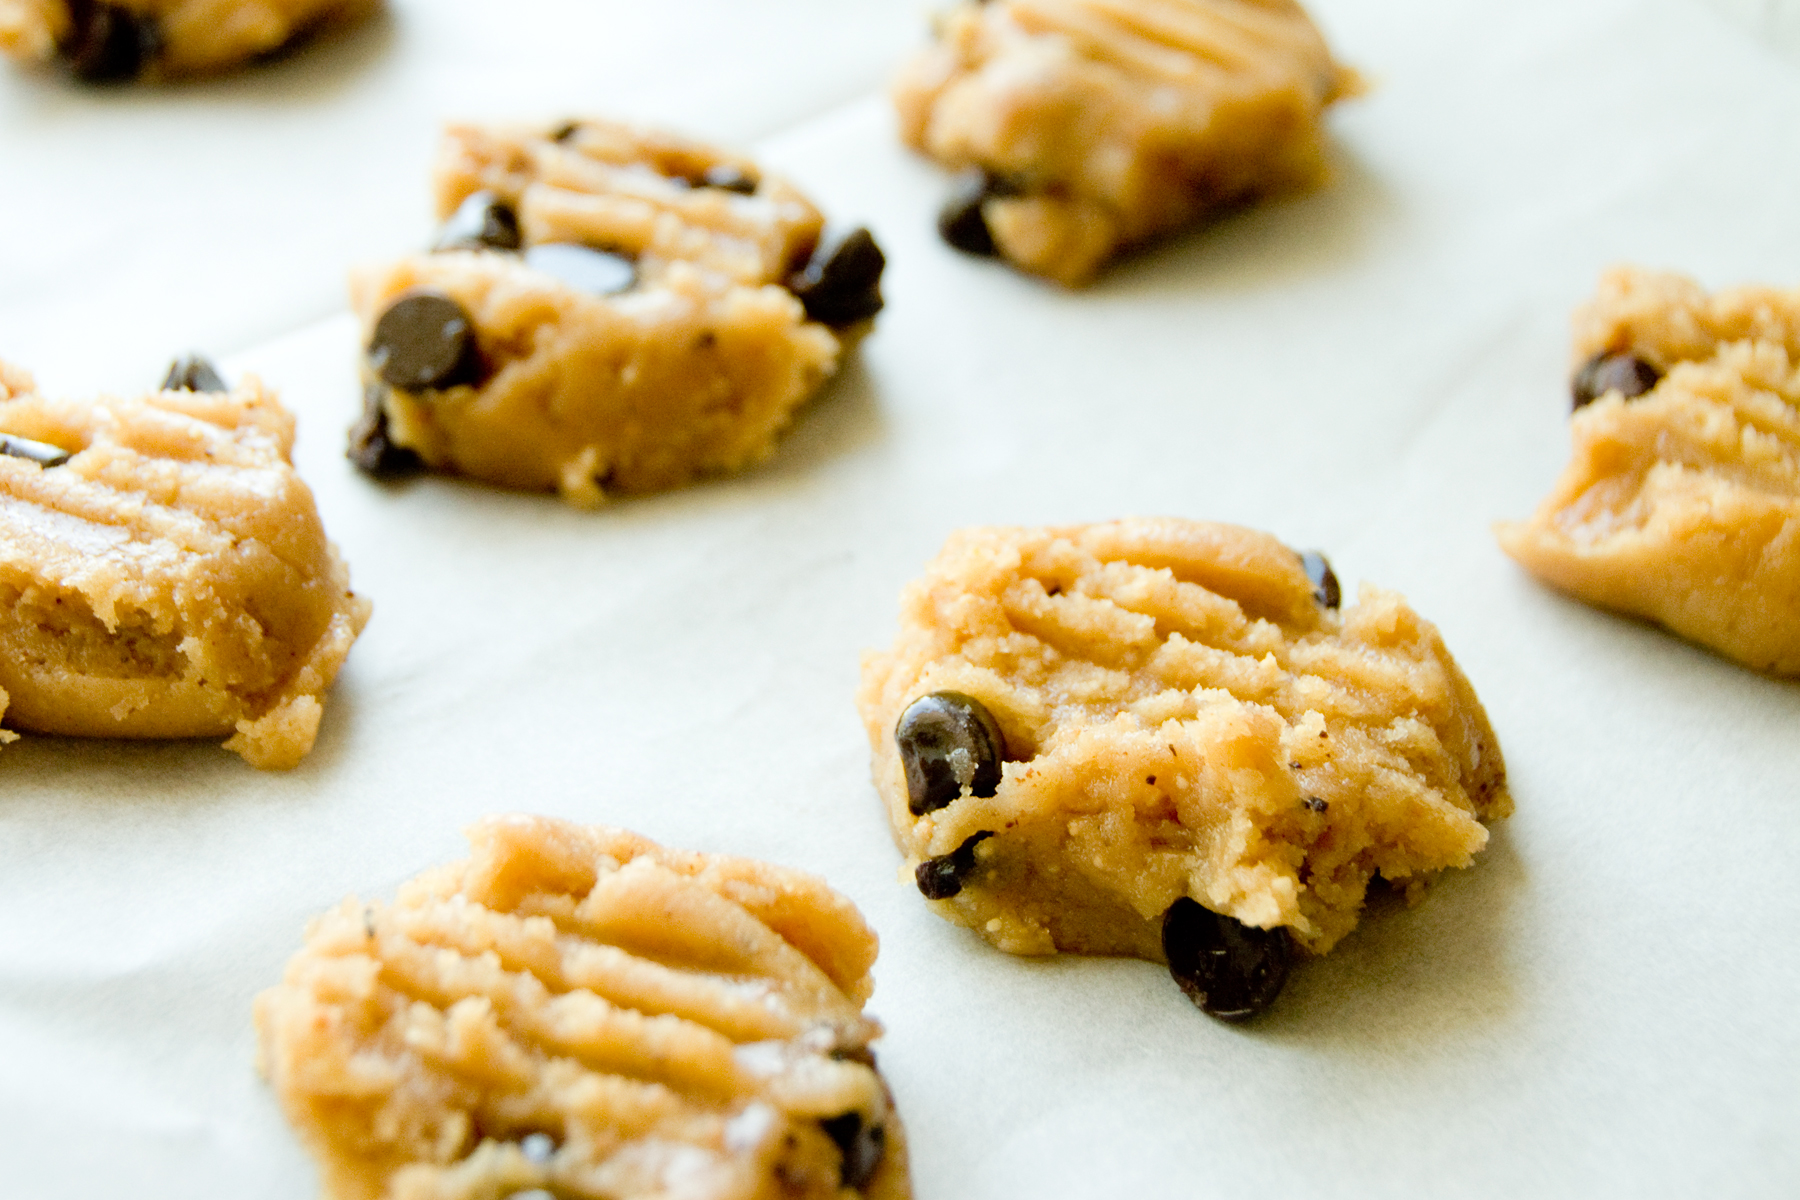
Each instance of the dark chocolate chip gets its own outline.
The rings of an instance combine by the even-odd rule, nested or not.
[[[1578,410],[1612,391],[1618,391],[1628,400],[1642,395],[1654,388],[1661,378],[1661,373],[1652,364],[1628,352],[1598,354],[1582,366],[1574,376],[1571,389],[1574,409]]]
[[[65,0],[70,27],[57,48],[77,78],[94,83],[122,82],[136,78],[161,50],[162,30],[155,16],[99,0]]]
[[[718,189],[744,195],[754,195],[759,186],[759,180],[736,165],[721,163],[708,168],[699,177],[696,186]]]
[[[187,391],[199,393],[216,393],[230,390],[220,374],[209,360],[199,354],[190,354],[172,362],[161,385],[164,391]]]
[[[1321,814],[1327,811],[1329,807],[1329,803],[1323,799],[1318,797],[1307,797],[1302,804],[1312,812]]]
[[[833,326],[846,326],[874,316],[884,307],[879,285],[887,260],[867,228],[859,227],[846,233],[826,233],[805,268],[792,277],[789,287],[802,302],[809,319]]]
[[[877,1066],[876,1056],[873,1050],[864,1045],[838,1046],[829,1053],[833,1061],[852,1061],[873,1069]]]
[[[413,391],[447,388],[474,381],[479,376],[479,358],[471,318],[455,300],[440,292],[422,291],[401,295],[378,319],[368,350],[370,368],[392,387]]]
[[[1314,596],[1318,603],[1329,609],[1338,609],[1341,603],[1341,591],[1339,582],[1328,560],[1323,553],[1316,551],[1306,551],[1300,555],[1304,571],[1314,587]]]
[[[45,468],[59,467],[67,462],[73,455],[57,446],[9,434],[0,433],[0,455],[28,459]]]
[[[386,386],[380,383],[371,383],[365,389],[363,415],[350,427],[347,456],[356,467],[368,474],[381,479],[399,478],[423,470],[424,463],[415,450],[393,444],[389,434],[389,424],[384,403],[388,393]]]
[[[937,221],[938,232],[945,242],[964,253],[980,256],[993,256],[998,251],[982,211],[983,202],[993,194],[992,181],[988,174],[978,168],[970,168],[957,176],[950,196],[940,211]]]
[[[960,797],[965,787],[976,797],[994,796],[1000,783],[1003,741],[998,727],[988,710],[978,701],[962,693],[947,691],[924,696],[905,709],[897,724],[895,735],[905,775],[910,810],[915,816],[942,809]]]
[[[1229,1022],[1242,1022],[1265,1010],[1275,1001],[1287,979],[1293,952],[1292,939],[1285,928],[1257,929],[1207,909],[1185,896],[1168,909],[1163,919],[1162,941],[1171,974],[1188,998],[1210,1016]]]
[[[852,1111],[836,1117],[820,1119],[820,1126],[842,1152],[841,1176],[842,1186],[861,1191],[872,1179],[885,1153],[885,1129],[883,1124],[869,1124],[860,1112]]]
[[[517,251],[522,245],[521,231],[515,212],[494,193],[484,189],[470,194],[443,224],[432,247],[434,251],[459,249]]]
[[[578,120],[567,120],[555,127],[549,134],[550,140],[560,143],[570,140],[582,129],[583,123]]]
[[[960,894],[968,877],[972,874],[976,866],[975,849],[980,842],[993,836],[990,831],[982,831],[970,837],[949,854],[924,860],[915,871],[915,881],[920,892],[929,900],[945,900]]]
[[[620,255],[573,243],[546,243],[533,246],[525,252],[525,263],[533,269],[551,275],[575,288],[599,296],[605,296],[624,292],[634,286],[637,276],[635,267],[630,260]]]

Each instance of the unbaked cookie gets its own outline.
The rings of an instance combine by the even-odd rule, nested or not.
[[[10,727],[49,734],[133,738],[229,737],[224,746],[264,769],[291,769],[312,748],[323,711],[323,698],[370,613],[369,601],[350,592],[345,565],[325,536],[311,494],[290,463],[295,420],[253,376],[228,390],[202,359],[176,363],[162,392],[134,400],[56,401],[39,396],[28,374],[0,362],[0,709]]]
[[[1468,865],[1489,837],[1484,823],[1511,812],[1501,751],[1475,693],[1432,627],[1395,594],[1365,585],[1356,604],[1340,613],[1337,580],[1321,555],[1300,555],[1270,536],[1234,526],[1172,519],[1049,529],[978,528],[959,532],[902,598],[901,631],[892,650],[867,656],[858,701],[873,751],[874,778],[919,888],[939,913],[1009,952],[1119,954],[1166,962],[1187,991],[1213,1015],[1240,1019],[1266,1006],[1280,989],[1291,944],[1322,954],[1352,929],[1375,876],[1416,889],[1437,870]]]
[[[0,49],[24,61],[61,61],[78,77],[93,82],[113,82],[145,77],[171,77],[216,72],[270,53],[328,24],[363,18],[379,6],[380,0],[39,0],[0,0]]]
[[[1315,186],[1327,175],[1322,117],[1327,105],[1357,88],[1354,74],[1337,64],[1305,10],[1288,0],[969,0],[940,18],[933,43],[906,65],[893,88],[904,141],[948,167],[965,171],[938,222],[944,239],[969,253],[998,254],[1016,266],[1072,286],[1087,282],[1113,253],[1253,198]]]
[[[352,296],[365,327],[365,412],[351,434],[352,461],[377,476],[428,467],[522,489],[556,491],[571,504],[591,508],[610,493],[641,493],[744,467],[767,457],[792,414],[837,368],[846,343],[880,310],[883,255],[866,229],[831,233],[806,197],[746,159],[673,136],[592,120],[529,128],[449,127],[435,175],[442,226],[435,251],[356,276]]]
[[[1681,275],[1620,268],[1603,277],[1598,296],[1575,317],[1574,455],[1561,478],[1530,520],[1497,527],[1502,548],[1539,578],[1590,603],[1648,619],[1758,671],[1800,676],[1800,292],[1748,286],[1710,295]]]
[[[281,982],[256,1000],[261,1064],[291,1121],[321,1163],[326,1200],[757,1200],[911,1196],[904,1133],[869,1048],[880,1027],[864,1014],[877,939],[851,904],[811,875],[750,860],[667,850],[625,831],[519,816],[488,819],[470,829],[471,858],[428,872],[402,888],[394,904],[348,900],[313,923]]]

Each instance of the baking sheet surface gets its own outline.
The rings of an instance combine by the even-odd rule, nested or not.
[[[896,146],[881,80],[923,26],[914,1],[482,5],[420,0],[373,29],[240,79],[176,89],[94,92],[7,70],[0,89],[0,351],[58,391],[141,390],[173,353],[199,346],[275,385],[301,420],[297,462],[375,615],[332,694],[317,749],[294,773],[260,774],[213,746],[26,739],[0,751],[0,1147],[9,1198],[315,1196],[317,1178],[252,1069],[251,997],[277,978],[307,919],[347,894],[376,895],[460,850],[459,827],[490,811],[525,810],[625,825],[670,844],[766,857],[817,871],[855,899],[883,937],[874,1011],[922,1197],[1791,1196],[1800,1190],[1800,874],[1800,691],[1540,588],[1498,552],[1489,523],[1530,512],[1566,459],[1567,315],[1614,261],[1681,268],[1708,283],[1800,283],[1800,70],[1685,0],[1520,0],[1508,5],[1315,0],[1321,24],[1374,90],[1335,112],[1336,184],[1177,239],[1073,295],[948,251],[931,228],[944,177]],[[1418,908],[1376,913],[1334,953],[1299,970],[1276,1011],[1243,1031],[1207,1021],[1148,963],[1006,958],[931,915],[897,869],[852,701],[860,653],[891,637],[898,591],[959,525],[1078,521],[1163,513],[1238,521],[1329,552],[1341,577],[1399,589],[1443,630],[1501,734],[1517,806],[1473,871],[1451,873]],[[429,232],[424,169],[440,117],[613,111],[748,145],[838,216],[871,224],[891,260],[879,327],[759,471],[593,512],[447,480],[372,486],[341,457],[356,398],[356,326],[342,310],[343,267],[415,246]]]

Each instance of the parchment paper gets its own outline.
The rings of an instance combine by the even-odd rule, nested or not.
[[[1800,281],[1800,74],[1731,25],[1681,0],[1315,0],[1321,24],[1375,90],[1336,113],[1336,184],[1176,240],[1074,295],[954,254],[931,231],[946,180],[896,146],[881,80],[923,27],[915,3],[477,4],[419,1],[381,27],[237,79],[185,88],[95,93],[14,71],[0,85],[0,351],[59,390],[142,389],[172,354],[196,345],[272,382],[301,418],[297,462],[376,613],[331,697],[317,750],[295,773],[261,775],[212,745],[23,740],[0,756],[0,1197],[313,1197],[317,1178],[252,1068],[251,997],[277,978],[307,919],[350,892],[371,896],[460,851],[459,827],[483,813],[518,809],[621,824],[676,845],[762,856],[819,871],[861,905],[884,939],[872,1009],[888,1026],[880,1056],[908,1125],[920,1197],[1788,1197],[1800,1192],[1800,783],[1800,686],[1755,676],[1648,627],[1591,610],[1537,586],[1496,549],[1489,522],[1529,512],[1566,460],[1567,314],[1616,260],[1685,269],[1709,284]],[[1267,1019],[1240,1031],[1200,1016],[1157,966],[1127,961],[1008,959],[933,916],[898,872],[851,701],[861,652],[890,638],[898,590],[961,524],[1071,522],[1137,513],[1233,519],[1330,552],[1341,577],[1397,588],[1441,627],[1500,731],[1518,809],[1473,870],[1449,874],[1419,908],[1380,911],[1328,958],[1306,964]],[[343,461],[342,430],[354,414],[356,331],[340,299],[344,266],[418,245],[430,228],[423,171],[440,116],[614,111],[748,144],[840,217],[869,222],[889,254],[888,308],[852,366],[805,413],[766,469],[589,514],[540,498],[436,479],[382,489]]]

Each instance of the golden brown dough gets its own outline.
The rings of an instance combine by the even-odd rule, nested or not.
[[[962,871],[935,910],[1009,952],[1122,954],[1163,961],[1162,918],[1182,897],[1254,929],[1287,928],[1301,947],[1322,954],[1354,927],[1373,876],[1414,886],[1447,867],[1467,866],[1488,841],[1485,823],[1512,811],[1500,748],[1476,695],[1433,628],[1394,594],[1364,585],[1358,603],[1341,613],[1320,600],[1298,554],[1268,535],[1229,525],[1171,519],[1140,519],[1049,529],[979,528],[960,531],[902,596],[901,631],[892,649],[866,658],[858,700],[873,752],[875,780],[899,844],[925,891],[933,868],[963,854]],[[895,727],[916,700],[945,691],[973,698],[993,716],[1005,759],[992,795],[980,795],[971,774],[939,810],[919,813],[911,803]]]
[[[837,369],[844,349],[880,307],[881,253],[865,231],[826,237],[822,216],[802,194],[747,159],[681,138],[605,121],[589,120],[555,126],[449,127],[436,174],[439,216],[449,217],[469,201],[490,206],[490,243],[473,239],[356,275],[351,292],[369,343],[367,413],[353,432],[352,457],[376,474],[409,462],[527,490],[554,490],[575,506],[594,507],[610,494],[646,492],[749,466],[767,457],[796,409]],[[471,354],[453,370],[406,379],[382,353],[383,322],[401,303],[420,296],[445,297],[472,332]],[[545,265],[546,251],[584,259],[583,250],[604,252],[597,265],[617,271],[617,286],[585,287]]]
[[[369,616],[369,602],[349,591],[347,568],[324,534],[311,493],[290,465],[294,420],[253,376],[229,392],[165,391],[134,400],[55,401],[39,396],[25,372],[0,363],[0,432],[72,455],[58,466],[0,453],[0,693],[9,726],[49,734],[135,738],[229,737],[225,745],[259,768],[290,769],[312,748],[323,711],[323,697]]]
[[[1710,294],[1682,275],[1619,268],[1603,278],[1597,297],[1575,316],[1574,358],[1578,367],[1609,360],[1638,365],[1642,375],[1627,390],[1609,390],[1578,409],[1571,421],[1573,459],[1529,521],[1501,523],[1497,530],[1502,548],[1539,578],[1590,603],[1648,619],[1758,671],[1800,675],[1800,291],[1744,286]]]
[[[880,1027],[863,1014],[877,940],[851,904],[811,875],[745,859],[667,850],[631,833],[539,817],[489,818],[470,829],[471,858],[420,875],[390,904],[347,901],[312,924],[283,981],[256,1000],[262,1065],[290,1119],[321,1163],[325,1200],[653,1200],[902,1200],[911,1195],[903,1130],[869,1048]]]
[[[1245,200],[1317,185],[1327,175],[1321,119],[1326,106],[1357,88],[1354,75],[1337,64],[1306,12],[1292,0],[970,0],[942,16],[932,45],[908,62],[893,87],[903,141],[951,169],[976,168],[988,177],[977,211],[962,214],[1012,264],[1071,286],[1087,282],[1113,253]],[[947,227],[952,243],[976,249]]]
[[[26,62],[63,58],[78,75],[97,81],[199,75],[231,68],[278,49],[324,25],[362,19],[379,7],[380,0],[19,0],[0,0],[0,50]]]

